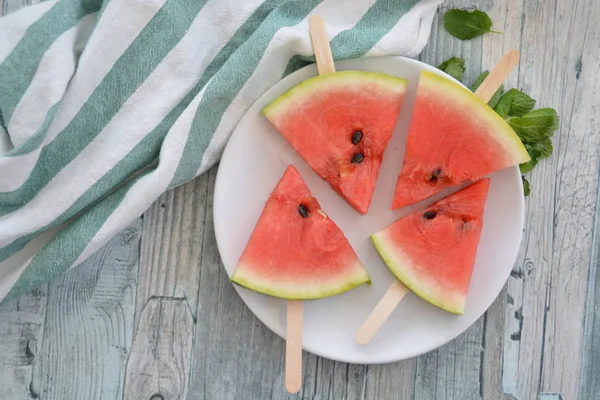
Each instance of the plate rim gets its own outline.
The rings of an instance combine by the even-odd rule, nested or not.
[[[407,360],[428,353],[449,343],[468,330],[488,311],[492,304],[499,296],[510,275],[511,268],[507,272],[497,293],[485,306],[480,314],[471,322],[456,332],[445,337],[442,343],[435,343],[422,347],[417,351],[410,351],[403,357],[384,357],[377,360],[336,357],[320,352],[312,346],[303,341],[302,346],[303,350],[326,359],[353,364],[378,365]],[[222,261],[222,239],[219,233],[221,225],[218,221],[221,214],[218,210],[220,201],[216,201],[220,196],[224,173],[219,165],[216,176],[213,194],[213,221],[217,250]],[[296,75],[302,75],[308,69],[315,69],[315,64],[309,64],[280,79],[264,91],[248,108],[240,118],[233,129],[223,151],[220,162],[227,157],[230,148],[229,144],[231,139],[251,108],[272,88],[285,80],[293,80]],[[362,59],[368,62],[375,62],[386,59],[400,59],[404,62],[415,65],[421,70],[426,70],[444,77],[470,90],[461,82],[437,68],[418,60],[402,56],[382,56],[380,57],[366,57]],[[240,293],[241,289],[230,280],[231,276],[221,260],[221,266],[225,271],[231,284],[244,304],[260,322],[272,332],[284,340],[286,336],[284,328],[281,333],[262,318],[258,316]],[[520,227],[518,241],[520,247],[522,243],[525,223],[525,200],[522,195],[518,201],[518,219]],[[516,175],[519,187],[523,190],[523,185],[518,165],[505,169]],[[341,67],[350,62],[356,62],[356,59],[341,60],[335,62],[335,67]],[[514,266],[518,256],[518,248],[511,266]],[[370,71],[366,67],[359,70]]]

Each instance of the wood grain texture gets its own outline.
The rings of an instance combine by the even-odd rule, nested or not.
[[[127,357],[131,344],[131,330],[133,319],[138,254],[142,222],[138,220],[81,265],[70,270],[60,278],[0,307],[0,366],[0,398],[12,400],[27,399],[102,399],[121,398]]]
[[[43,336],[47,295],[47,284],[22,296],[18,299],[0,306],[0,399],[31,399],[36,398],[36,393],[32,390],[33,368]]]
[[[35,353],[34,370],[30,391],[34,398],[69,400],[122,398],[126,360],[132,343],[132,328],[138,263],[139,242],[141,235],[141,221],[138,220],[86,261],[49,285],[46,315],[42,340]]]
[[[205,174],[194,181],[163,194],[144,215],[144,224],[140,258],[139,285],[136,303],[136,322],[148,299],[156,296],[185,299],[192,315],[196,315],[199,281],[202,268],[203,250],[202,246],[206,224],[206,211],[209,194],[208,180],[210,174]]]
[[[600,393],[600,286],[600,208],[596,207],[596,219],[592,251],[585,317],[583,346],[581,351],[582,357],[580,380],[579,388],[580,392],[579,399],[592,399]],[[599,192],[596,205],[600,203],[600,190]]]
[[[577,393],[583,329],[582,323],[589,271],[597,189],[600,146],[598,133],[598,41],[600,37],[595,23],[600,7],[598,2],[557,1],[552,8],[538,2],[528,1],[523,3],[520,24],[515,24],[512,15],[504,27],[506,39],[491,37],[487,49],[514,46],[506,40],[517,42],[522,55],[517,85],[538,100],[538,107],[550,106],[556,108],[561,117],[561,127],[553,139],[555,150],[552,158],[541,162],[531,175],[533,194],[528,200],[527,223],[521,254],[509,283],[506,313],[503,388],[518,398],[535,398],[541,392],[561,394],[563,398],[577,398]],[[503,4],[498,15],[514,13],[515,6]]]
[[[125,389],[123,398],[127,400],[146,399],[171,399],[176,400],[187,399],[188,380],[190,369],[190,357],[192,346],[192,340],[193,320],[188,307],[184,299],[160,298],[151,298],[142,312],[129,358],[127,369]]]

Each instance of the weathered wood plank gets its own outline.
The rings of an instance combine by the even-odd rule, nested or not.
[[[32,388],[33,367],[43,338],[47,293],[47,284],[33,290],[17,299],[5,304],[0,307],[0,369],[0,399],[25,399],[36,398],[36,394]]]
[[[587,0],[573,1],[562,0],[556,3],[555,12],[549,16],[544,15],[539,5],[540,12],[529,28],[533,31],[542,20],[551,21],[549,33],[566,32],[546,41],[543,46],[536,42],[536,50],[548,46],[553,50],[552,64],[545,66],[546,76],[540,89],[545,91],[546,96],[540,97],[541,104],[558,104],[563,125],[554,141],[558,148],[555,174],[551,177],[556,179],[556,191],[553,197],[554,202],[552,272],[546,307],[542,370],[540,388],[541,392],[558,393],[565,399],[576,398],[578,390],[583,332],[583,321],[591,260],[592,242],[598,185],[598,172],[600,168],[600,85],[600,26],[600,2]]]
[[[183,400],[188,398],[187,390],[190,367],[190,356],[192,344],[193,319],[185,299],[159,298],[151,298],[147,303],[141,315],[138,329],[132,347],[127,369],[125,389],[123,398],[127,400],[146,399],[164,399]]]
[[[136,302],[135,334],[136,344],[128,362],[126,382],[127,391],[126,398],[135,398],[141,389],[149,391],[148,396],[161,395],[165,398],[186,398],[191,360],[191,349],[194,335],[197,306],[199,280],[202,269],[204,232],[205,232],[209,179],[214,180],[214,168],[212,175],[208,174],[162,195],[144,215],[138,290]],[[169,351],[167,339],[175,340],[182,345],[179,358],[168,357]],[[184,319],[183,326],[175,330],[175,326],[162,323],[175,317]],[[177,374],[175,382],[167,383],[168,371],[177,371],[185,376]],[[152,360],[153,354],[160,354],[160,359]],[[152,382],[163,382],[158,387]],[[157,298],[165,304],[158,304]],[[183,305],[188,312],[183,313]]]
[[[206,228],[205,217],[208,205],[208,182],[214,174],[206,174],[199,178],[162,195],[144,215],[144,225],[142,237],[138,292],[136,300],[136,314],[134,327],[136,340],[127,367],[125,398],[139,398],[140,393],[146,393],[148,398],[159,396],[186,399],[189,378],[197,305],[199,280],[202,269],[204,232]],[[171,357],[169,340],[177,342],[180,347],[177,351],[178,357]],[[176,322],[170,320],[180,318],[184,320]]]
[[[509,282],[486,313],[482,359],[481,391],[483,399],[514,399],[518,392],[515,388],[516,381],[519,377],[516,367],[518,363],[520,342],[519,337],[523,321],[521,312],[522,298],[520,289],[522,282],[520,273],[516,272],[509,277]],[[521,53],[521,25],[524,13],[524,1],[516,1],[511,3],[495,1],[488,11],[494,22],[494,28],[504,33],[500,35],[484,35],[482,48],[481,69],[488,70],[494,65],[501,56],[511,49],[516,49]],[[523,67],[522,61],[517,70],[510,74],[505,81],[505,88],[519,87],[519,72]],[[515,272],[524,269],[523,244],[514,267]],[[512,295],[508,294],[508,286],[517,284],[517,288],[511,291]],[[539,188],[537,181],[532,181],[533,186]]]
[[[600,208],[596,207],[596,211],[594,237],[593,240],[588,289],[587,294],[586,310],[582,351],[582,358],[579,389],[579,398],[583,400],[596,398],[600,392],[600,284]],[[595,204],[600,204],[600,190]]]
[[[31,397],[35,398],[68,400],[73,399],[121,399],[123,394],[123,381],[127,356],[132,342],[131,329],[133,321],[134,301],[138,263],[139,241],[141,234],[141,220],[137,221],[81,265],[72,269],[49,285],[46,318],[42,342],[36,351],[32,349],[34,360],[33,379],[30,386]]]
[[[208,173],[195,180],[162,195],[144,215],[144,223],[140,261],[139,284],[137,299],[136,321],[149,298],[156,296],[176,298],[185,298],[190,308],[192,315],[196,314],[199,281],[203,256],[202,246],[206,224],[205,216],[208,196]]]
[[[509,282],[508,293],[515,304],[506,309],[504,389],[519,398],[535,398],[540,391],[561,394],[565,398],[576,398],[577,394],[583,311],[590,259],[592,224],[596,200],[599,144],[598,126],[593,127],[598,111],[593,108],[599,79],[591,74],[593,67],[584,75],[580,68],[583,60],[597,60],[597,32],[590,24],[599,7],[598,2],[584,1],[557,1],[554,7],[546,7],[537,2],[527,1],[524,5],[520,37],[522,58],[518,85],[539,101],[538,106],[550,106],[557,109],[562,118],[561,128],[553,139],[555,150],[553,157],[542,162],[531,175],[533,194],[528,201],[527,229],[518,267]],[[573,41],[574,37],[587,39]]]

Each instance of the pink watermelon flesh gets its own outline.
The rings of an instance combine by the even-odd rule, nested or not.
[[[429,197],[448,187],[454,186],[466,181],[476,181],[493,172],[518,164],[529,161],[529,155],[518,137],[506,122],[499,116],[484,102],[467,89],[451,81],[432,73],[422,72],[420,79],[414,108],[410,124],[403,167],[397,182],[392,208],[394,209],[411,204]]]
[[[483,222],[483,215],[490,182],[486,178],[436,203],[424,210],[420,210],[400,219],[385,229],[373,235],[372,240],[382,258],[393,274],[415,293],[432,304],[452,313],[463,314],[468,288],[470,283]]]
[[[270,196],[241,257],[232,278],[234,282],[264,294],[287,299],[316,299],[338,294],[370,281],[370,277],[342,232],[330,218],[322,211],[318,201],[314,198],[294,166],[289,166]]]
[[[309,79],[289,90],[263,109],[263,113],[313,169],[359,212],[365,214],[369,207],[385,149],[392,135],[408,83],[402,79],[382,74],[358,71],[342,71]]]

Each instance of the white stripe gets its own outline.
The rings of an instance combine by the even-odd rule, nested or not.
[[[27,179],[35,166],[39,156],[39,149],[24,155],[12,157],[4,157],[0,156],[0,171],[10,171],[10,173],[2,173],[0,176],[0,193],[9,192],[19,188]]]
[[[378,41],[375,45],[365,56],[369,57],[391,55],[395,54],[410,57],[414,57],[420,53],[427,42],[430,32],[435,10],[444,0],[420,0],[410,11],[403,15],[391,30]],[[406,32],[415,32],[411,35],[406,35]]]
[[[211,167],[220,157],[226,142],[235,126],[246,111],[263,92],[280,80],[291,57],[296,54],[308,56],[314,53],[308,34],[308,17],[295,26],[282,28],[274,35],[257,67],[225,112],[205,153],[198,171],[197,176]],[[342,31],[353,28],[373,4],[375,0],[356,2],[353,7],[345,8],[343,14],[340,14],[339,1],[329,0],[318,5],[311,13],[322,15],[327,22],[327,29],[328,37],[332,38]]]
[[[39,4],[21,9],[4,17],[0,18],[0,43],[0,64],[5,60],[23,37],[28,28],[37,21],[56,4],[59,0],[52,0],[43,2]]]
[[[114,65],[160,8],[162,7],[166,0],[152,0],[138,1],[114,0],[107,3],[106,7],[100,16],[84,51],[79,60],[76,72],[69,86],[56,117],[50,128],[44,144],[51,142],[74,118],[93,92],[106,76]]]
[[[29,86],[15,109],[11,118],[8,122],[7,128],[14,146],[18,147],[33,135],[40,127],[49,109],[61,99],[75,70],[78,58],[92,30],[96,17],[96,13],[87,15],[74,27],[65,32],[55,40],[44,54]],[[0,178],[0,188],[4,189]]]
[[[202,69],[226,43],[253,10],[251,7],[242,8],[236,17],[230,16],[227,28],[222,27],[221,31],[230,33],[227,37],[212,35],[205,39],[205,48],[198,47],[198,39],[218,13],[226,10],[218,7],[219,0],[214,0],[205,6],[206,12],[200,12],[183,38],[171,51],[144,82],[126,102],[115,116],[92,142],[68,165],[64,168],[28,203],[19,209],[0,218],[0,248],[10,243],[16,238],[37,230],[52,222],[123,158],[153,129],[163,120],[167,113],[173,109],[199,79]],[[211,38],[217,42],[209,43]]]

